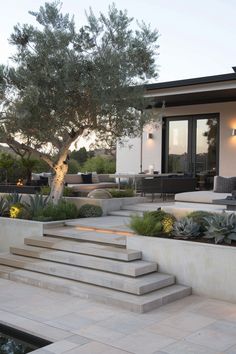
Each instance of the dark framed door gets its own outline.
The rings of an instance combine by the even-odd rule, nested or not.
[[[173,173],[187,173],[195,176],[201,174],[210,174],[214,175],[218,173],[219,149],[219,114],[207,114],[205,115],[169,117],[164,118],[163,141],[163,162],[164,172]]]

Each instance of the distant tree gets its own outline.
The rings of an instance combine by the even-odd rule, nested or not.
[[[107,157],[98,156],[94,156],[94,157],[89,158],[85,163],[82,168],[81,167],[82,172],[96,172],[100,174],[105,173],[115,173],[116,169],[116,163],[114,159]]]
[[[123,136],[134,136],[139,134],[139,125],[140,115],[135,108],[143,109],[146,104],[143,98],[144,84],[148,79],[156,76],[155,56],[158,48],[157,44],[158,32],[141,23],[135,31],[130,26],[133,19],[128,17],[126,11],[118,11],[114,5],[110,6],[107,17],[101,13],[97,18],[91,10],[87,16],[87,24],[76,30],[73,18],[61,13],[61,4],[58,0],[41,6],[38,12],[29,12],[37,20],[37,27],[28,24],[16,25],[10,39],[11,44],[15,46],[16,52],[13,58],[14,65],[10,67],[0,66],[0,104],[2,108],[0,124],[0,142],[5,143],[28,152],[46,161],[55,174],[52,185],[50,197],[56,204],[62,195],[64,183],[64,177],[68,169],[68,155],[71,144],[81,137],[87,136],[94,131],[101,141],[107,143]]]
[[[70,157],[70,158],[75,160],[81,165],[83,165],[86,161],[88,159],[89,155],[85,147],[80,148],[79,150],[75,151],[75,150],[71,152]]]

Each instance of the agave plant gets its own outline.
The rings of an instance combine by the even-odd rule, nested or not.
[[[185,217],[178,220],[176,221],[173,226],[172,234],[177,237],[180,238],[184,239],[195,238],[200,235],[200,225],[193,221],[193,220],[194,219]]]
[[[224,212],[220,214],[214,214],[210,217],[205,218],[206,222],[206,227],[205,236],[203,237],[210,239],[214,239],[216,243],[220,243],[224,242],[230,244],[231,244],[232,239],[236,241],[236,215],[232,213],[230,214]]]
[[[2,216],[6,215],[7,211],[8,211],[8,207],[6,199],[5,200],[2,196],[0,199],[0,216]]]
[[[28,212],[30,215],[32,217],[36,215],[42,210],[45,208],[48,202],[48,200],[49,196],[46,197],[41,194],[36,194],[33,196],[29,195],[29,202],[27,203],[25,203],[25,207]]]
[[[12,193],[8,195],[7,194],[6,200],[8,209],[10,209],[11,206],[15,204],[19,204],[21,203],[22,195],[19,194],[14,192],[15,193]]]

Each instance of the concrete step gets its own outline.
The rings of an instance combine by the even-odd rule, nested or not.
[[[15,271],[19,269],[16,268],[2,265],[0,265],[0,278],[9,279],[9,275],[10,273]]]
[[[92,231],[101,232],[106,231],[115,234],[119,233],[118,234],[126,236],[132,234],[132,230],[128,227],[129,221],[129,217],[113,216],[104,216],[101,218],[84,218],[72,220],[65,221],[65,226],[75,227],[78,229],[87,229]]]
[[[49,237],[46,236],[42,237],[35,237],[25,238],[25,244],[28,245],[48,248],[51,249],[60,250],[82,254],[90,255],[99,257],[119,260],[126,261],[131,261],[141,259],[142,255],[140,251],[131,250],[118,247],[111,246],[99,244],[95,244],[70,240],[63,240],[60,236],[59,238],[53,237]]]
[[[149,262],[138,260],[131,262],[125,262],[103,258],[96,257],[55,250],[52,250],[44,248],[25,245],[20,246],[22,247],[10,247],[10,252],[13,254],[29,257],[47,260],[86,268],[100,270],[112,273],[125,275],[135,277],[142,275],[151,273],[157,271],[157,264],[153,262]]]
[[[75,227],[71,227],[63,226],[65,227],[50,228],[45,230],[44,232],[45,236],[51,236],[62,237],[68,239],[75,239],[81,241],[100,243],[115,246],[125,247],[126,245],[126,236],[125,236],[118,234],[114,234],[109,232],[107,233],[103,231],[99,232],[83,229],[82,229]]]
[[[0,254],[0,264],[37,272],[78,281],[113,289],[138,295],[144,294],[170,285],[174,284],[175,280],[174,276],[155,272],[153,273],[134,278],[124,276],[100,271],[52,262],[33,258],[9,254],[9,255]]]
[[[19,282],[52,290],[58,292],[64,293],[79,297],[94,300],[103,303],[118,306],[121,308],[140,313],[147,312],[166,304],[182,298],[191,294],[191,288],[179,285],[174,285],[140,296],[125,293],[92,285],[80,283],[71,280],[63,279],[47,275],[24,270],[15,270],[9,273],[9,279],[13,281]],[[0,275],[1,273],[1,265],[0,267]]]

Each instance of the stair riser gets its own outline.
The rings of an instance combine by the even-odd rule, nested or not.
[[[32,279],[23,277],[12,272],[9,276],[10,280],[26,284],[31,285],[61,293],[79,297],[79,298],[93,300],[103,304],[116,306],[122,309],[128,310],[132,312],[141,313],[149,311],[147,306],[137,304],[126,301],[122,301],[118,299],[110,298],[109,296],[105,296],[93,294],[84,293],[78,290],[78,288],[71,286],[69,287],[61,285],[56,286],[48,282],[37,281],[36,279]],[[151,309],[161,306],[162,302],[163,301],[159,300],[155,303],[155,307],[151,306]]]
[[[173,294],[165,296],[160,299],[154,300],[151,302],[142,305],[142,311],[140,312],[145,313],[151,311],[161,306],[166,305],[172,302],[176,301],[185,297],[191,295],[192,291],[191,288],[185,288],[185,289],[177,291]]]
[[[60,267],[57,263],[50,262],[50,265],[46,264],[46,266],[43,261],[39,260],[34,262],[27,262],[25,259],[24,261],[17,259],[11,259],[0,257],[0,264],[33,271],[54,276],[78,281],[86,283],[109,288],[133,294],[140,295],[174,284],[174,276],[168,276],[161,280],[160,279],[147,282],[145,285],[140,285],[130,281],[126,282],[125,277],[121,279],[117,279],[114,274],[114,278],[108,277],[106,273],[100,274],[97,272],[88,271],[80,269],[76,270],[72,269],[68,266]]]
[[[13,254],[41,259],[67,264],[83,267],[87,268],[100,270],[112,273],[120,274],[134,277],[142,275],[151,273],[157,270],[157,266],[154,262],[147,265],[136,265],[136,267],[134,263],[126,263],[95,257],[70,253],[62,252],[47,250],[49,251],[39,251],[36,246],[34,250],[26,250],[14,247],[10,247],[10,252]]]
[[[103,248],[93,248],[78,242],[78,244],[72,245],[65,243],[67,242],[60,241],[60,239],[53,242],[46,241],[43,239],[47,237],[42,237],[42,240],[36,240],[28,238],[25,239],[25,244],[28,245],[47,248],[58,250],[60,250],[77,253],[79,254],[83,254],[105,258],[126,261],[131,261],[141,259],[142,255],[140,251],[136,251],[128,253],[123,252],[119,252],[119,250],[111,250]]]

